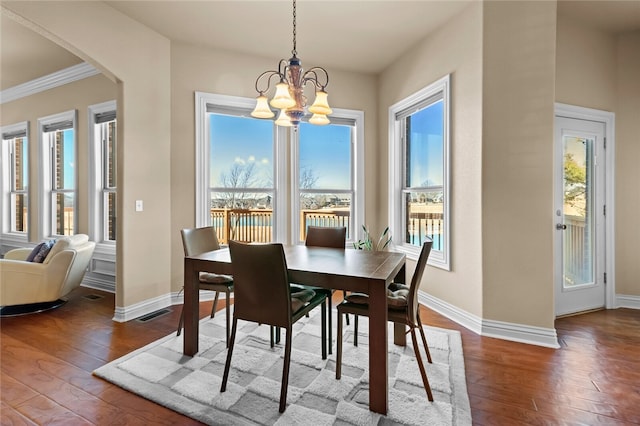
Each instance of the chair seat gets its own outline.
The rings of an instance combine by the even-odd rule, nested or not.
[[[316,293],[312,290],[296,286],[291,286],[291,306],[293,315],[311,301],[315,298]]]
[[[199,277],[199,281],[204,283],[219,284],[233,283],[233,278],[228,275],[217,274],[204,272],[200,272]]]
[[[369,311],[369,307],[367,304],[353,303],[345,301],[337,305],[337,309],[339,314],[350,314],[362,316],[368,316]],[[406,309],[393,309],[393,307],[389,306],[388,315],[388,321],[396,323],[406,323],[407,321]]]
[[[387,303],[390,309],[403,309],[407,307],[408,302],[409,290],[407,286],[390,284],[391,285],[387,290]],[[369,305],[369,295],[362,293],[351,293],[346,296],[346,301],[353,304]],[[392,291],[392,285],[394,289]]]

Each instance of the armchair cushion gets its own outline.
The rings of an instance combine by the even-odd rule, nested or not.
[[[33,262],[34,259],[36,255],[37,255],[44,244],[44,242],[42,242],[37,245],[34,248],[30,253],[24,261]]]
[[[44,242],[40,245],[40,249],[39,250],[33,258],[32,262],[39,263],[43,263],[49,254],[52,248],[55,244],[56,240],[52,239]]]

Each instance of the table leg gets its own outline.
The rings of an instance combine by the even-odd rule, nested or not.
[[[183,354],[190,356],[194,356],[198,351],[199,317],[199,291],[197,283],[198,279],[198,272],[194,269],[193,264],[189,259],[185,259],[184,266],[184,305],[183,309],[184,321],[184,347]]]
[[[369,285],[369,347],[370,391],[370,410],[376,412],[386,415],[388,407],[388,360],[387,327],[387,307],[386,288],[384,284],[376,281],[371,281]]]

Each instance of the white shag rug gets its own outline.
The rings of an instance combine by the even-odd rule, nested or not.
[[[423,347],[421,349],[435,401],[428,402],[409,336],[406,347],[394,346],[392,324],[389,328],[389,410],[385,417],[368,409],[369,390],[367,317],[359,317],[359,347],[353,346],[353,324],[344,328],[342,380],[335,380],[336,345],[326,361],[321,359],[319,309],[315,309],[309,318],[303,318],[294,325],[293,341],[286,412],[279,414],[278,409],[284,347],[284,331],[281,343],[271,350],[269,343],[269,327],[239,320],[227,391],[219,393],[227,352],[225,342],[225,319],[222,311],[215,318],[202,320],[200,324],[199,353],[193,357],[183,356],[183,337],[174,333],[96,369],[94,374],[123,388],[175,411],[210,425],[471,425],[472,421],[467,391],[460,332],[425,326],[426,335],[434,364],[427,363]]]

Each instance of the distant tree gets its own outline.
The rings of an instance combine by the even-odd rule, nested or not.
[[[310,189],[314,188],[319,178],[315,174],[314,169],[309,167],[305,166],[300,169],[300,177],[299,179],[300,189]]]
[[[248,188],[255,187],[258,179],[256,173],[255,162],[246,164],[234,163],[231,167],[228,173],[222,172],[220,176],[220,181],[225,188]],[[225,207],[232,208],[251,208],[255,203],[255,195],[242,191],[231,191],[223,195],[225,203]]]
[[[303,166],[300,170],[299,183],[299,189],[313,189],[316,185],[318,178],[315,174],[314,169],[307,166]],[[307,209],[312,208],[317,208],[316,195],[312,194],[302,194],[300,200],[301,208]]]
[[[586,177],[586,167],[579,165],[575,160],[572,154],[566,153],[564,160],[564,198],[566,203],[578,209],[583,215],[585,212]]]

